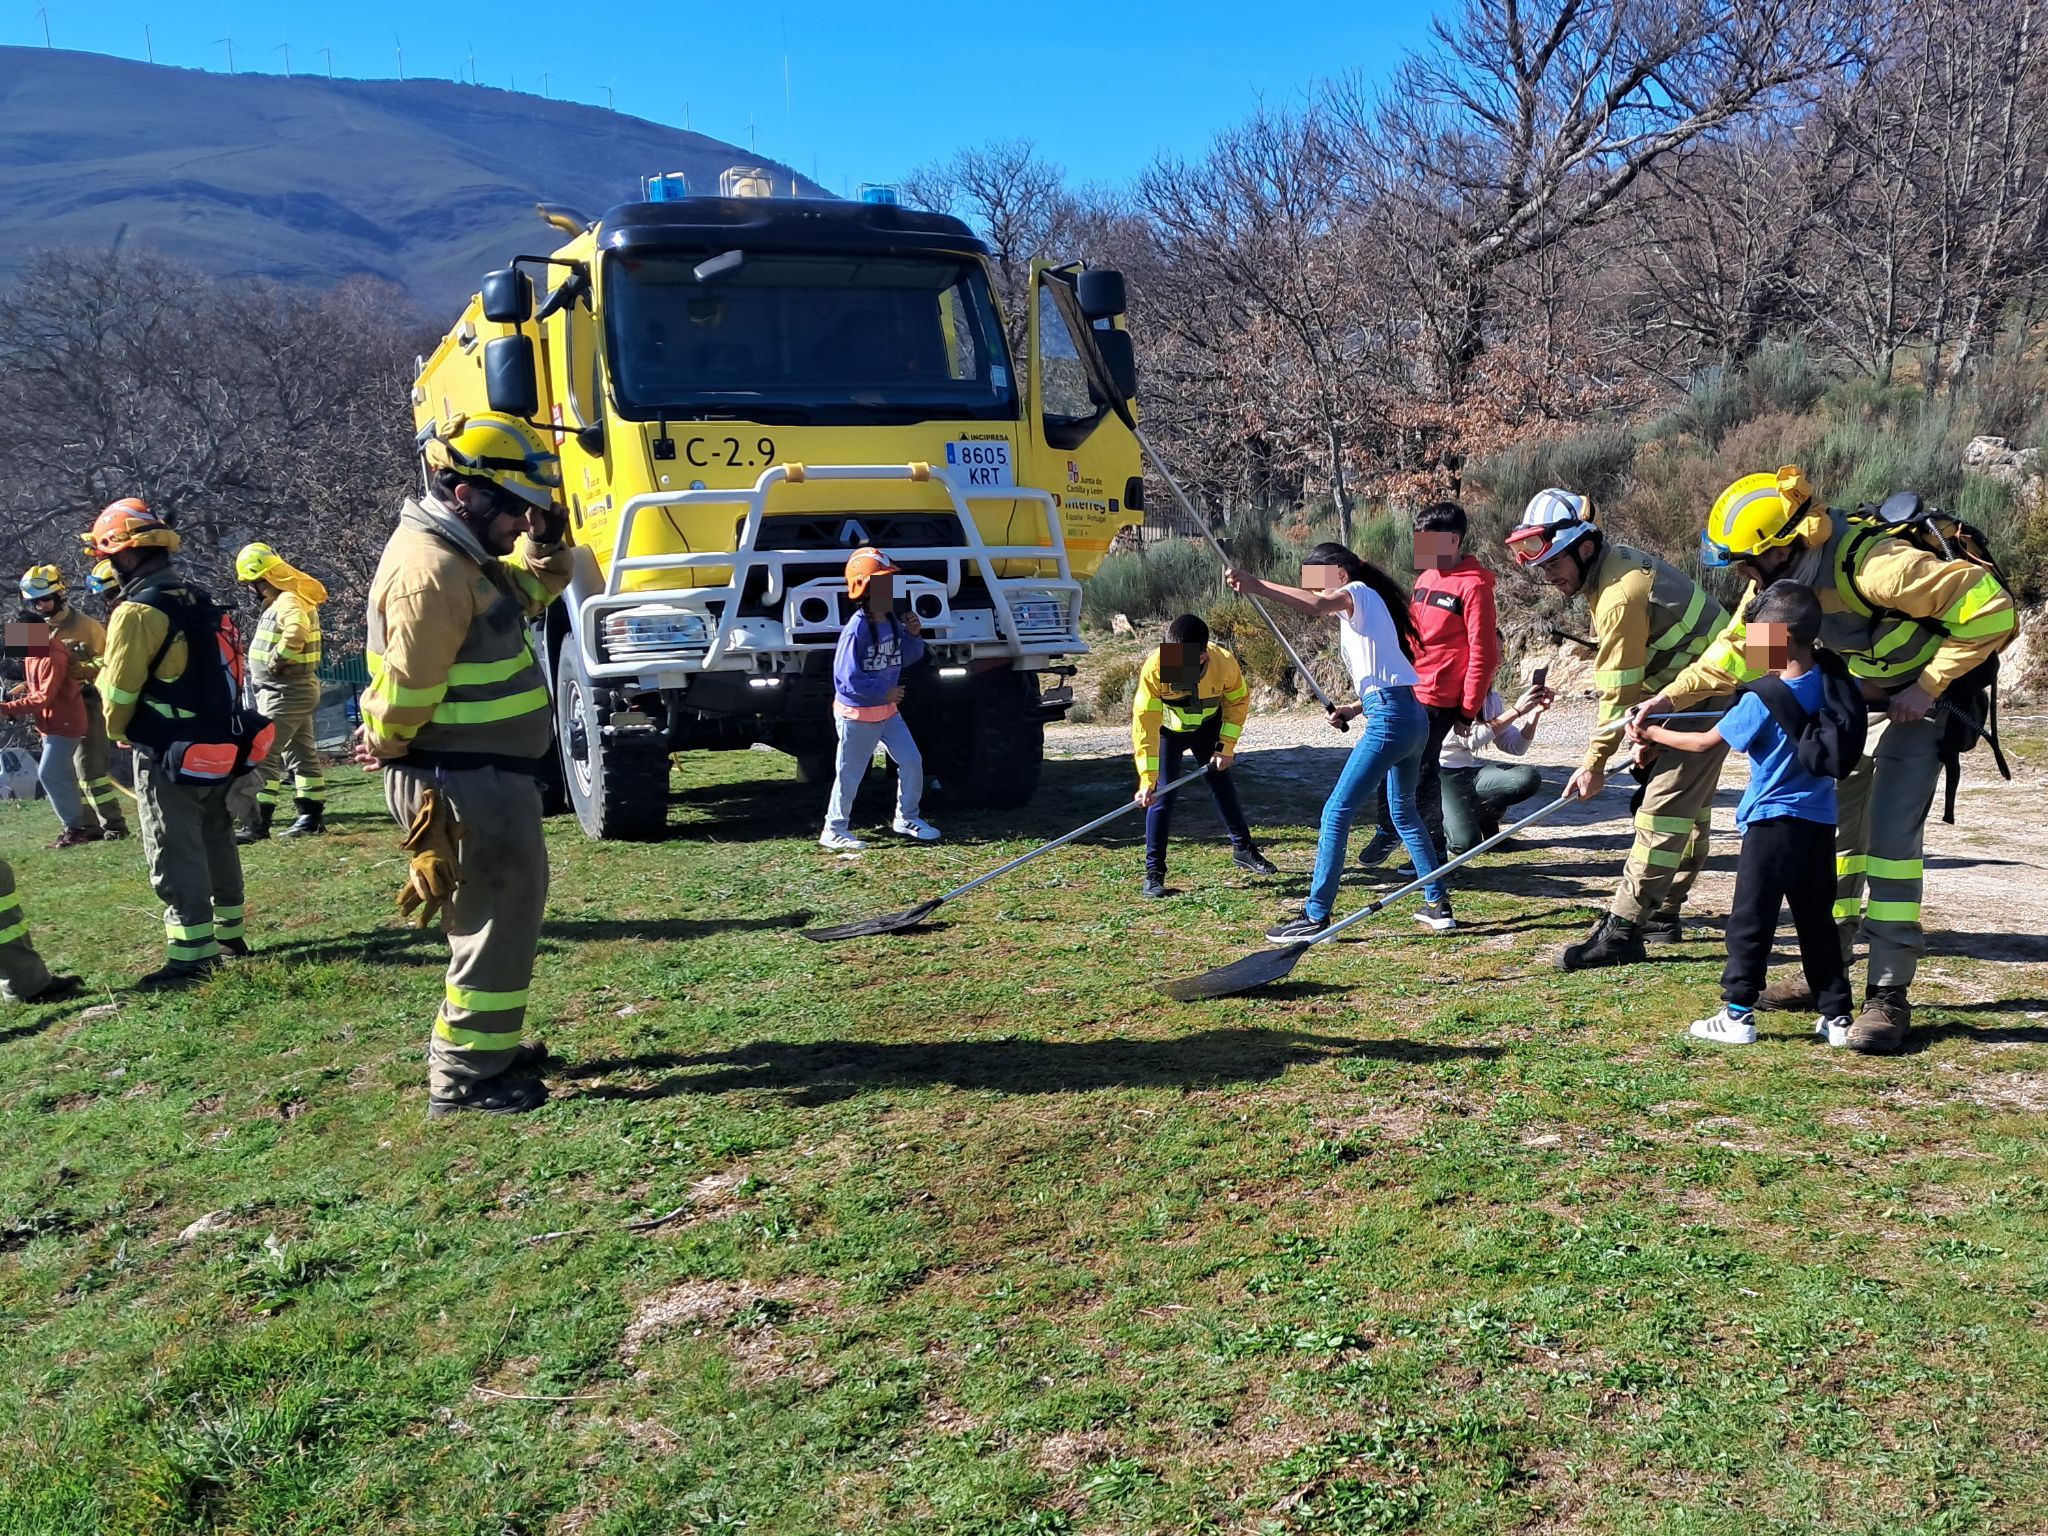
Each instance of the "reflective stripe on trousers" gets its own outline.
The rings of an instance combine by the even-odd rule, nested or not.
[[[138,746],[134,755],[139,828],[152,887],[166,906],[164,917],[167,958],[176,961],[204,960],[219,955],[218,938],[240,936],[244,895],[242,871],[228,804],[229,784],[183,785],[168,782],[158,769],[154,752]]]
[[[310,676],[277,685],[259,685],[256,706],[275,724],[276,734],[271,751],[260,766],[263,783],[258,795],[259,803],[274,805],[287,778],[293,798],[317,803],[324,802],[324,776],[315,740],[315,718],[320,695],[318,680]]]
[[[101,832],[126,829],[126,820],[118,791],[111,779],[110,766],[111,750],[101,705],[95,690],[88,688],[85,692],[88,726],[79,754],[79,779],[85,801]]]
[[[1867,987],[1909,987],[1926,946],[1922,918],[1924,831],[1941,768],[1937,750],[1941,728],[1935,717],[1908,727],[1875,717],[1867,751],[1854,772],[1838,785],[1837,878],[1834,912],[1847,958],[1860,931],[1868,947]]]
[[[406,767],[402,761],[383,770],[387,805],[398,824],[408,826],[428,788],[437,789],[468,832],[459,845],[456,889],[444,909],[442,921],[451,954],[438,1011],[429,1039],[430,1092],[441,1093],[504,1072],[521,1037],[549,880],[538,781],[529,775],[492,768],[431,771]]]
[[[1662,752],[1651,769],[1633,822],[1635,837],[1609,911],[1624,920],[1639,924],[1659,912],[1676,912],[1686,900],[1708,855],[1712,802],[1727,751],[1725,747],[1701,753]],[[1713,710],[1728,702],[1709,699],[1699,707]]]
[[[9,995],[16,1000],[32,997],[49,986],[51,975],[29,938],[11,867],[5,860],[0,860],[0,980],[4,980]]]

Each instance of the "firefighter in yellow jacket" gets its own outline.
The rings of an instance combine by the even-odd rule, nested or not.
[[[1697,582],[1653,555],[1605,538],[1586,497],[1553,487],[1536,493],[1506,543],[1518,561],[1564,597],[1584,596],[1596,634],[1595,686],[1599,696],[1595,727],[1568,790],[1588,799],[1603,790],[1609,765],[1624,739],[1624,717],[1638,701],[1662,688],[1705,651],[1728,616]],[[1634,841],[1611,905],[1584,940],[1565,948],[1558,964],[1569,971],[1645,961],[1645,942],[1678,942],[1683,936],[1682,907],[1707,857],[1711,806],[1726,748],[1708,752],[1663,754],[1648,765],[1634,819]]]
[[[1839,788],[1836,917],[1847,956],[1860,929],[1869,949],[1865,1003],[1843,1043],[1869,1054],[1902,1049],[1912,1017],[1908,995],[1925,943],[1921,919],[1924,827],[1940,768],[1939,748],[1946,716],[1936,711],[1946,692],[1997,654],[2016,634],[2015,602],[1993,572],[1969,559],[1944,557],[1824,505],[1794,465],[1736,480],[1717,500],[1702,538],[1702,558],[1709,565],[1732,566],[1750,582],[1738,615],[1761,588],[1784,578],[1812,587],[1822,601],[1821,641],[1844,658],[1882,718],[1873,720],[1865,757]],[[1640,709],[1644,714],[1689,708],[1755,675],[1743,661],[1744,625],[1738,616],[1704,654]],[[1766,1005],[1800,1006],[1796,987],[1767,991]]]
[[[70,652],[74,673],[83,683],[82,694],[87,723],[77,759],[77,773],[82,797],[92,821],[83,830],[106,841],[127,838],[129,831],[110,772],[110,748],[97,681],[106,649],[105,625],[71,603],[61,570],[52,564],[34,567],[24,575],[22,590],[31,607],[48,621],[57,638]]]
[[[315,738],[315,718],[322,694],[318,673],[322,652],[319,607],[327,597],[323,583],[287,563],[267,544],[258,542],[242,547],[235,561],[237,580],[254,585],[266,603],[249,648],[249,667],[258,709],[276,725],[276,744],[262,765],[263,779],[253,819],[237,833],[237,842],[248,843],[269,838],[283,779],[290,775],[295,818],[281,834],[284,838],[317,835],[324,831],[324,780]]]
[[[1140,671],[1132,709],[1132,745],[1138,773],[1137,801],[1146,807],[1143,895],[1154,899],[1166,896],[1166,857],[1174,794],[1158,795],[1159,783],[1180,777],[1183,753],[1210,765],[1205,779],[1232,846],[1233,863],[1252,873],[1269,876],[1279,873],[1254,844],[1231,774],[1236,746],[1249,713],[1249,691],[1236,658],[1227,649],[1211,643],[1208,626],[1198,615],[1184,614],[1170,622],[1165,643],[1149,656]]]
[[[182,986],[204,978],[228,955],[246,955],[243,873],[228,804],[229,784],[247,761],[247,751],[226,740],[239,725],[240,655],[233,654],[224,612],[169,565],[181,542],[166,520],[137,498],[125,498],[106,507],[85,539],[94,552],[112,562],[120,580],[120,599],[111,614],[100,679],[108,737],[133,744],[137,813],[152,886],[165,905],[166,963],[137,983],[146,988]]]
[[[536,1072],[547,1052],[521,1038],[547,889],[541,777],[555,740],[547,682],[526,624],[566,587],[571,571],[557,457],[533,429],[513,417],[492,413],[451,420],[425,442],[426,495],[406,501],[373,579],[368,609],[367,658],[371,679],[363,698],[357,761],[383,769],[386,801],[414,856],[399,906],[424,922],[442,902],[450,957],[443,1000],[429,1038],[429,1117],[470,1110],[509,1114],[537,1108],[548,1095]]]

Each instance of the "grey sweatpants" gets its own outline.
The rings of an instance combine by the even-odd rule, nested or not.
[[[826,819],[826,830],[850,834],[850,820],[857,794],[879,743],[898,768],[896,814],[901,821],[919,817],[923,784],[922,756],[900,712],[880,722],[863,722],[836,716],[839,743],[835,779]]]
[[[425,769],[397,762],[383,769],[387,806],[401,827],[409,827],[428,789],[437,790],[465,831],[458,844],[457,887],[443,908],[442,921],[450,952],[443,999],[429,1037],[429,1087],[435,1096],[458,1092],[464,1085],[503,1074],[521,1040],[548,886],[540,781],[528,774],[495,768]]]

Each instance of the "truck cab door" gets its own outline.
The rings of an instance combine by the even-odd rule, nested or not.
[[[1091,335],[1094,328],[1081,311],[1070,269],[1036,261],[1028,291],[1026,424],[1023,435],[1026,482],[1049,490],[1056,497],[1075,575],[1092,575],[1119,529],[1143,522],[1142,499],[1132,505],[1141,472],[1141,451],[1125,416],[1135,419],[1133,402],[1116,400],[1115,386]]]

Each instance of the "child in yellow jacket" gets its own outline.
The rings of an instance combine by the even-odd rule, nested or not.
[[[1252,873],[1267,876],[1279,873],[1254,845],[1231,775],[1236,745],[1249,713],[1249,692],[1237,660],[1226,648],[1211,644],[1207,624],[1197,615],[1183,614],[1169,624],[1166,642],[1144,662],[1133,701],[1132,740],[1138,773],[1137,802],[1147,808],[1144,897],[1165,897],[1165,859],[1174,794],[1158,795],[1158,786],[1180,776],[1183,752],[1210,763],[1206,780],[1232,845],[1234,863]]]

